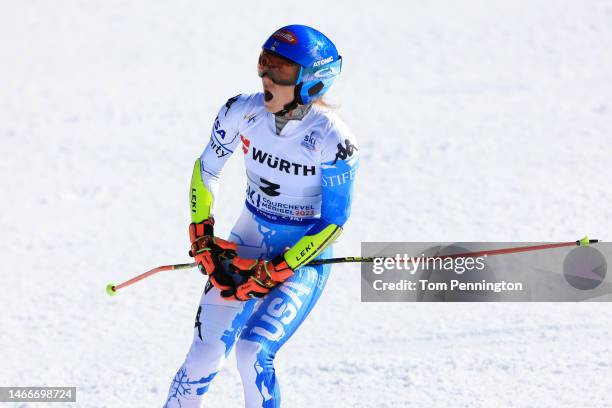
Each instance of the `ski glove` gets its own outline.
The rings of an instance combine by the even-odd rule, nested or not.
[[[259,298],[269,293],[271,289],[283,282],[292,276],[294,272],[287,264],[282,254],[273,260],[244,259],[237,256],[232,259],[230,267],[234,274],[238,274],[243,278],[243,282],[235,288],[224,290],[220,293],[224,298],[245,301],[255,298]]]
[[[195,258],[195,261],[201,273],[208,276],[212,284],[221,290],[228,290],[234,288],[235,284],[232,278],[224,269],[222,263],[223,259],[230,259],[236,256],[236,244],[216,237],[214,235],[214,220],[212,217],[200,223],[190,223],[189,230],[191,245],[189,255]]]

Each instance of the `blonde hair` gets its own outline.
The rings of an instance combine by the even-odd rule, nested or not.
[[[323,98],[325,97],[319,97],[321,98],[317,98],[313,103],[323,108],[329,109],[331,110],[338,109],[339,106],[328,102]]]

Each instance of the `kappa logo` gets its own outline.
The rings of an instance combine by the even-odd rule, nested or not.
[[[242,135],[240,135],[240,139],[242,143],[242,149],[245,155],[248,153],[249,148],[250,144],[250,140],[245,137]]]
[[[349,140],[345,138],[345,143],[346,147],[344,146],[340,143],[337,144],[338,151],[336,154],[335,159],[332,163],[332,164],[336,164],[338,160],[344,160],[353,155],[355,150],[359,150],[358,149],[355,145],[351,144]]]
[[[198,329],[198,336],[202,341],[201,327],[202,323],[201,325],[200,317],[202,308],[201,305],[198,308],[195,321],[195,325],[194,327]]]
[[[276,191],[280,188],[280,185],[269,181],[263,178],[260,178],[260,181],[266,185],[265,187],[259,186],[260,190],[269,196],[275,197],[276,196],[280,195],[280,192]]]
[[[226,109],[225,116],[227,116],[227,114],[233,103],[234,103],[237,101],[241,94],[239,94],[227,100],[226,104],[225,105]]]

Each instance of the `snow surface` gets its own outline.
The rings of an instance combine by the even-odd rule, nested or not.
[[[340,255],[358,255],[361,241],[566,241],[585,235],[609,240],[612,233],[612,133],[612,2],[539,0],[370,2],[338,1],[264,2],[4,0],[0,2],[0,259],[0,385],[77,385],[79,407],[161,407],[172,378],[188,349],[204,279],[195,271],[165,272],[109,299],[103,291],[108,281],[120,282],[157,265],[187,261],[188,185],[193,161],[206,144],[216,109],[231,95],[260,89],[254,65],[262,41],[278,26],[297,22],[314,25],[334,39],[345,59],[344,72],[329,95],[360,141],[361,167],[352,218],[335,251]],[[285,407],[494,407],[587,407],[612,405],[612,311],[606,303],[460,304],[361,304],[359,267],[337,266],[321,302],[276,359]],[[217,219],[220,233],[227,234],[241,207],[244,182],[242,159],[234,157],[224,175]],[[244,403],[233,356],[212,386],[207,406],[233,408]],[[23,408],[46,404],[16,404]]]

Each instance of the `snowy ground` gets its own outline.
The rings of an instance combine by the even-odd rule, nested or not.
[[[352,219],[335,253],[357,255],[362,241],[566,241],[585,235],[610,240],[612,233],[612,147],[612,1],[538,1],[310,2],[86,1],[0,1],[0,260],[0,385],[77,385],[79,407],[161,407],[170,381],[188,349],[198,301],[204,282],[197,272],[181,271],[153,278],[110,300],[103,291],[107,282],[123,280],[159,264],[187,261],[187,190],[192,163],[206,143],[215,110],[231,95],[259,90],[254,64],[262,41],[277,27],[296,22],[317,26],[335,40],[345,59],[344,73],[330,94],[359,140],[362,161]],[[285,407],[612,406],[612,311],[608,304],[366,304],[359,301],[359,269],[355,266],[336,267],[323,299],[297,334],[277,356]],[[234,158],[224,175],[218,214],[219,231],[227,234],[242,205],[242,160]],[[208,406],[233,408],[243,405],[238,374],[231,359],[212,387]]]

